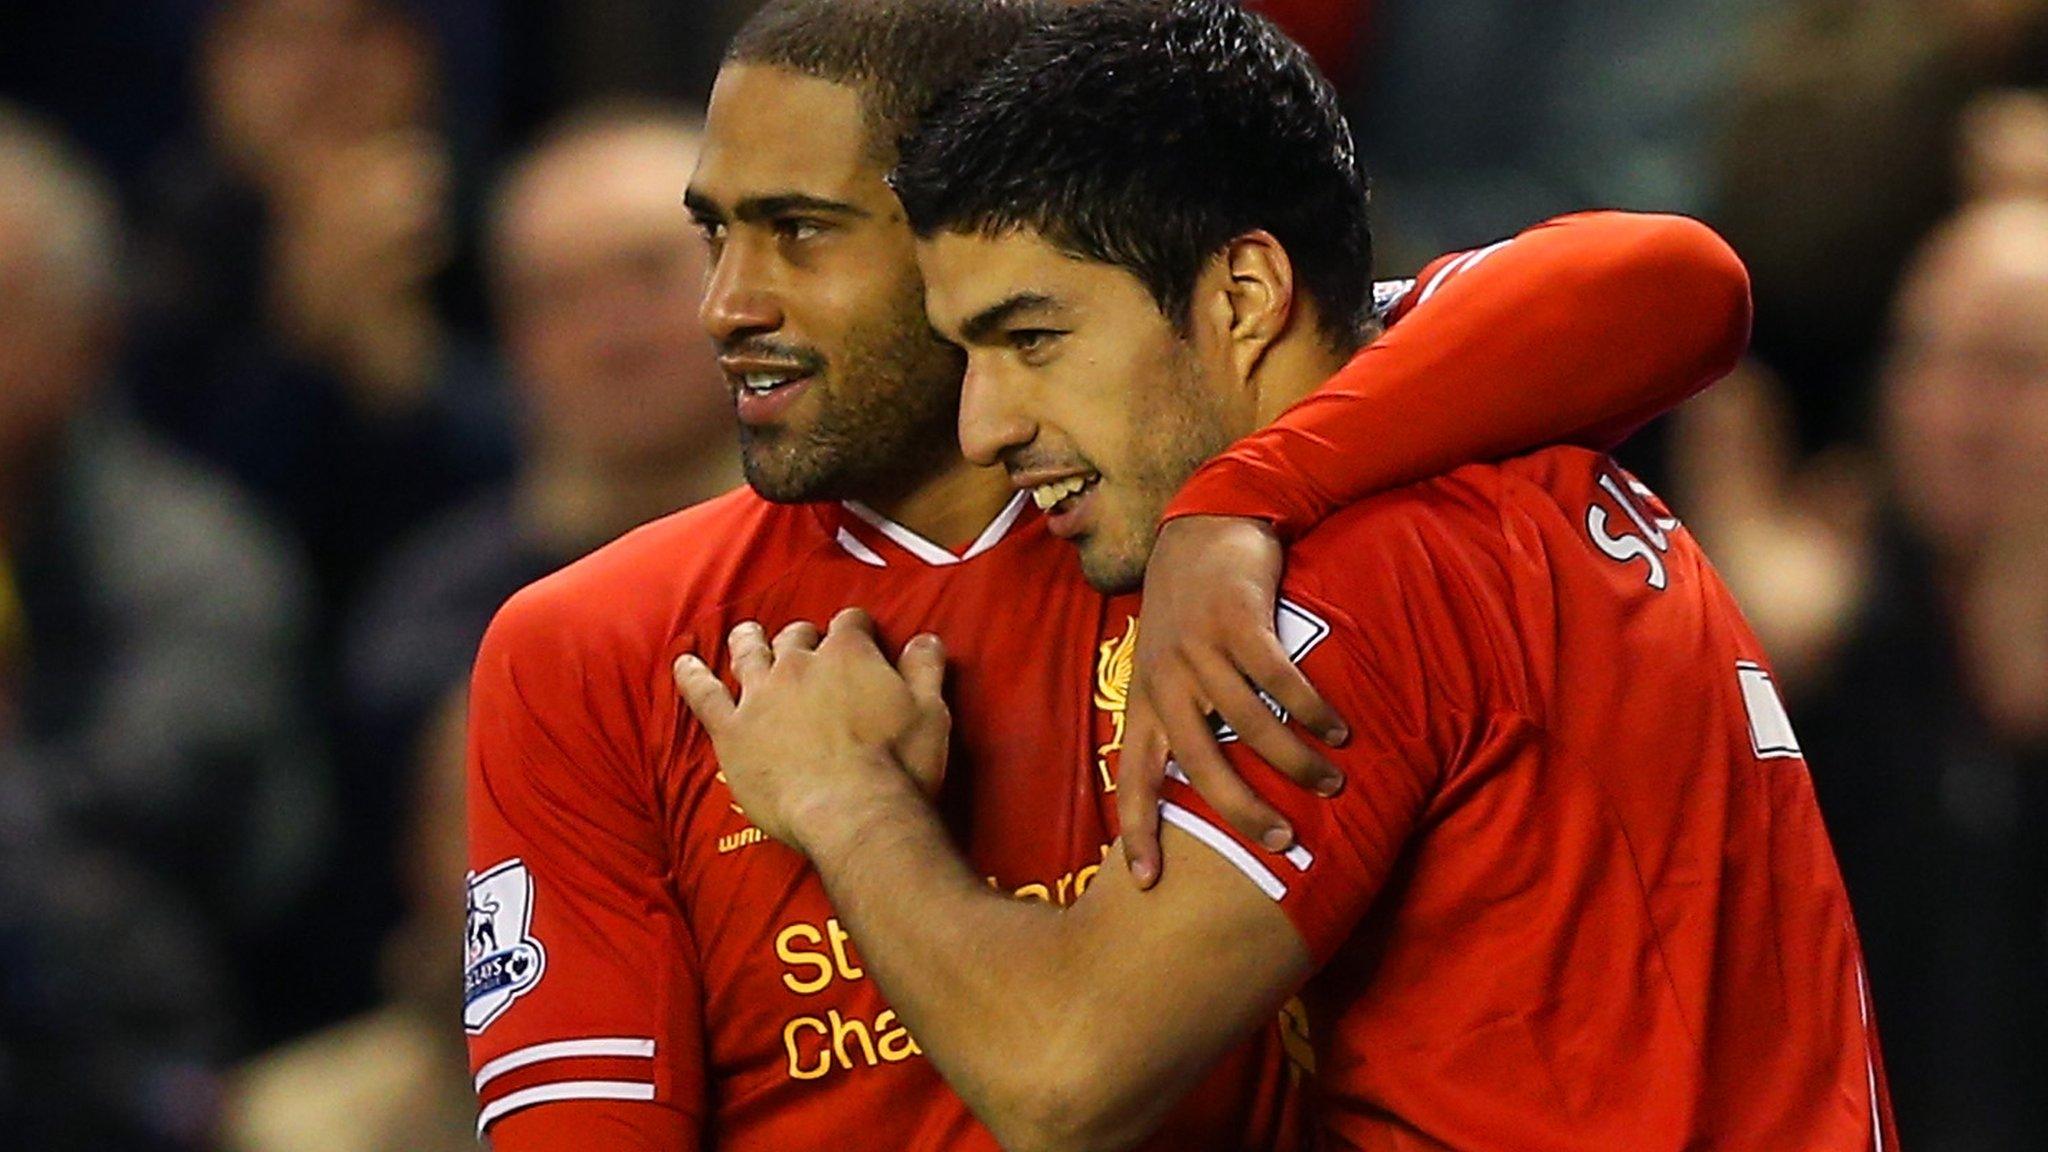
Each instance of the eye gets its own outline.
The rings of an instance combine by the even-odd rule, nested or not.
[[[1041,358],[1051,352],[1057,341],[1065,333],[1058,330],[1038,328],[1020,328],[1006,331],[1005,338],[1011,350],[1028,362]]]
[[[726,238],[726,225],[721,221],[700,218],[694,222],[700,234],[714,254],[721,248]]]
[[[795,243],[802,243],[815,238],[825,230],[825,226],[815,219],[800,217],[777,218],[774,225],[777,237],[782,240]]]

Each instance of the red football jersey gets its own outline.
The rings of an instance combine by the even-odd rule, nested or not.
[[[739,620],[759,619],[771,632],[794,620],[823,620],[850,603],[867,607],[891,646],[924,629],[952,637],[956,772],[944,800],[951,825],[993,887],[1062,904],[1086,889],[1111,839],[1114,802],[1085,729],[1106,602],[1082,580],[1072,549],[1051,536],[1021,495],[979,541],[957,557],[856,506],[777,507],[741,492],[659,522],[522,593],[501,614],[485,644],[472,691],[470,966],[466,1012],[485,1126],[539,1101],[648,1100],[671,1117],[672,1146],[773,1150],[826,1147],[922,1150],[995,1148],[888,1007],[804,860],[751,827],[721,780],[709,740],[679,702],[668,668],[686,650],[724,667],[726,631]],[[1177,1113],[1159,1148],[1287,1147],[1291,1075],[1273,1032],[1219,1066],[1209,1087]],[[1047,746],[1047,731],[1068,732],[1067,746]]]
[[[1759,645],[1693,539],[1656,498],[1602,454],[1562,448],[1459,472],[1372,500],[1334,518],[1290,551],[1280,622],[1283,640],[1355,733],[1337,757],[1349,781],[1335,800],[1305,794],[1236,748],[1233,757],[1297,827],[1298,848],[1276,856],[1228,832],[1184,781],[1170,781],[1162,816],[1222,852],[1285,909],[1321,968],[1303,994],[1316,1049],[1319,1108],[1329,1146],[1368,1149],[1889,1149],[1892,1123],[1851,914],[1803,760]]]
[[[1127,614],[1084,586],[1072,552],[1019,503],[959,557],[857,508],[772,506],[743,491],[658,521],[521,593],[498,616],[480,654],[471,693],[470,896],[464,1007],[482,1118],[500,1152],[604,1146],[625,1149],[991,1146],[879,997],[811,872],[735,813],[704,739],[675,696],[668,665],[687,649],[723,667],[725,631],[742,619],[821,621],[849,603],[869,609],[889,643],[927,629],[946,636],[954,666],[956,757],[944,802],[953,830],[991,883],[1026,898],[1071,901],[1093,876],[1113,831],[1108,762],[1117,747],[1131,649]],[[1667,223],[1607,214],[1541,232],[1416,287],[1446,303],[1424,308],[1327,386],[1342,404],[1300,406],[1275,427],[1303,426],[1323,452],[1355,426],[1375,449],[1317,463],[1318,494],[1374,489],[1498,446],[1496,421],[1541,440],[1580,435],[1585,415],[1668,405],[1696,388],[1697,363],[1741,344],[1747,313],[1703,323],[1700,309],[1642,309],[1653,290],[1594,298],[1555,288],[1591,260],[1603,285],[1616,266],[1651,269],[1678,286],[1719,283],[1746,300],[1746,280],[1682,227],[1681,261],[1640,261],[1629,252],[1676,235]],[[1219,1071],[1159,1140],[1159,1147],[1285,1146],[1292,1076],[1269,1038]],[[1533,360],[1509,329],[1530,316],[1605,347],[1633,340],[1660,356],[1609,357],[1589,365]],[[1381,423],[1421,405],[1433,421],[1387,443]],[[1570,299],[1581,312],[1549,316],[1530,301]],[[1432,332],[1464,342],[1447,358]],[[1285,480],[1262,490],[1284,500]]]

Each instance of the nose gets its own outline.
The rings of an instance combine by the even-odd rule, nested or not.
[[[964,455],[974,464],[988,466],[998,463],[1006,450],[1029,444],[1036,437],[1037,427],[1020,405],[1016,385],[1004,379],[1003,374],[988,367],[981,356],[970,351],[962,384],[959,424],[959,436]]]
[[[715,342],[723,347],[745,337],[775,331],[781,327],[783,319],[777,295],[768,279],[765,261],[756,257],[745,244],[734,242],[726,245],[713,259],[699,311],[702,326]]]

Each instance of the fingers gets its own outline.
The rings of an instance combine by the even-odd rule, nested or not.
[[[945,778],[950,742],[950,712],[943,698],[945,659],[943,647],[936,636],[925,634],[913,638],[900,656],[896,667],[911,695],[915,716],[910,732],[897,746],[899,760],[928,796],[937,796]]]
[[[1225,653],[1226,657],[1257,687],[1279,704],[1294,721],[1332,747],[1342,747],[1350,738],[1348,727],[1288,656],[1274,631],[1269,627],[1249,642]],[[1237,727],[1236,719],[1226,713],[1226,719]]]
[[[1261,758],[1298,783],[1328,798],[1341,790],[1344,778],[1335,766],[1308,746],[1274,712],[1246,678],[1247,674],[1227,651],[1195,664],[1201,696],[1212,701],[1215,710]],[[1256,645],[1253,650],[1261,657],[1246,663],[1260,663],[1267,680],[1284,679],[1290,684],[1294,701],[1306,696],[1312,711],[1323,713],[1317,730],[1333,745],[1349,738],[1340,721],[1332,724],[1333,714],[1280,649],[1277,637],[1268,633],[1269,645]],[[1292,714],[1288,699],[1274,698]]]
[[[799,653],[814,651],[819,645],[821,638],[818,628],[808,621],[798,621],[785,626],[775,637],[772,644],[773,659],[778,662],[787,657]]]
[[[856,636],[863,636],[872,641],[875,635],[873,621],[865,611],[857,607],[848,607],[835,614],[828,626],[828,638],[842,638]]]
[[[1163,700],[1157,707],[1173,758],[1190,783],[1233,828],[1274,852],[1283,852],[1294,846],[1293,832],[1284,818],[1246,785],[1218,747],[1206,716],[1192,697],[1184,697],[1170,705]]]
[[[704,662],[692,654],[677,658],[672,668],[675,684],[685,703],[710,735],[716,740],[736,711],[736,705],[724,685]]]
[[[906,645],[897,662],[897,669],[921,710],[935,704],[943,708],[943,692],[945,669],[945,651],[939,637],[928,633],[916,636]]]
[[[753,621],[746,621],[735,627],[728,636],[729,661],[731,670],[743,693],[760,683],[774,666],[774,652],[761,625]]]
[[[1295,782],[1329,798],[1342,789],[1343,776],[1327,759],[1312,750],[1303,740],[1288,728],[1232,667],[1224,667],[1214,691],[1208,691],[1209,682],[1205,680],[1205,693],[1216,702],[1215,711],[1235,730],[1241,741],[1261,758]]]
[[[1125,736],[1117,773],[1119,820],[1128,869],[1140,889],[1149,889],[1160,877],[1162,861],[1159,839],[1158,805],[1167,754],[1163,731],[1144,700],[1134,695],[1127,707]]]

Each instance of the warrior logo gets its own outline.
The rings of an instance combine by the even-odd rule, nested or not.
[[[531,934],[534,888],[530,873],[519,859],[512,859],[468,878],[465,942],[464,1025],[471,1034],[480,1033],[518,998],[538,985],[545,968],[545,950]]]

